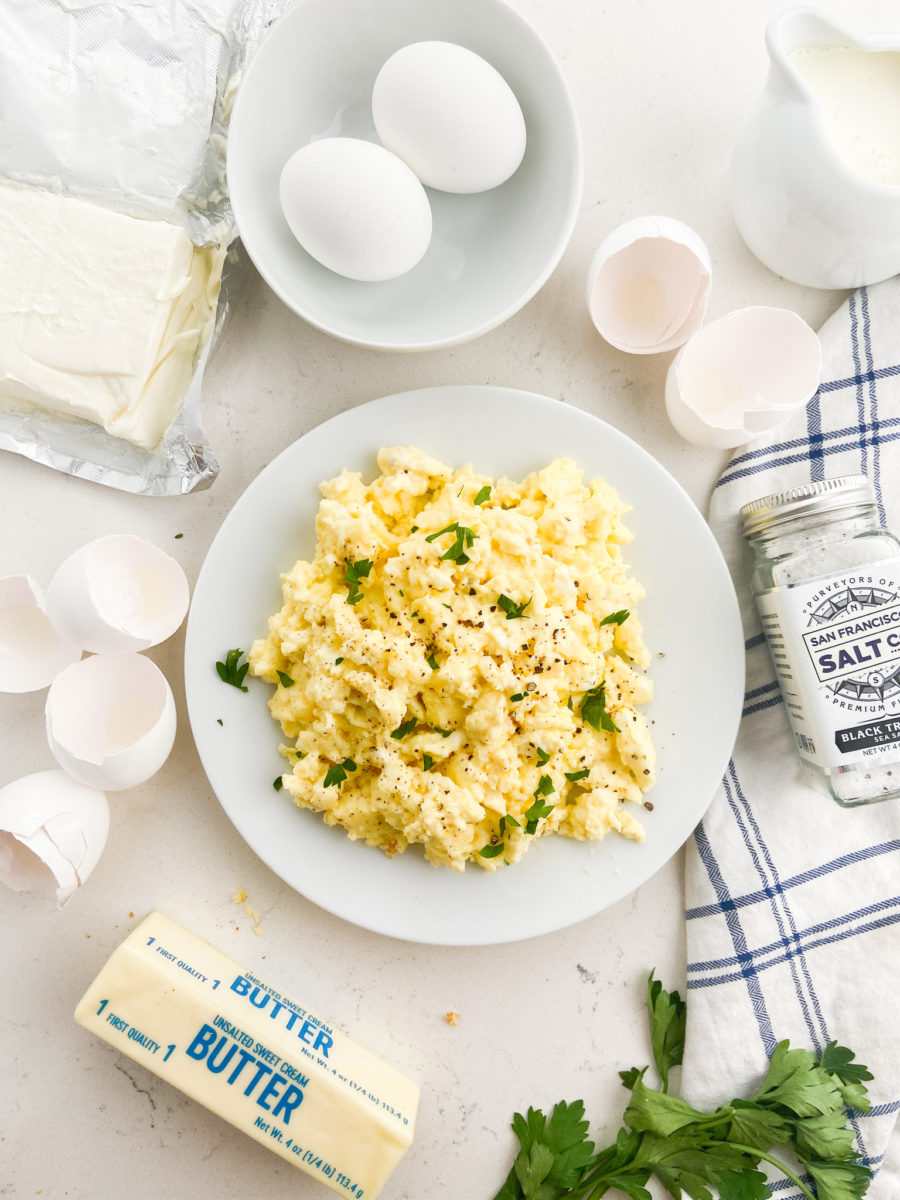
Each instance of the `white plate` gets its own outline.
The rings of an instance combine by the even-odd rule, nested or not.
[[[286,305],[314,326],[345,341],[392,350],[417,350],[462,343],[495,327],[518,311],[550,276],[569,241],[581,203],[583,156],[576,114],[564,79],[548,47],[528,23],[500,0],[298,0],[267,34],[241,82],[229,127],[227,165],[229,191],[242,242],[264,279]],[[522,165],[505,184],[484,193],[460,196],[428,189],[433,212],[433,238],[424,258],[407,274],[385,283],[357,282],[332,273],[306,253],[292,235],[280,208],[278,180],[286,160],[307,142],[331,135],[377,140],[370,106],[373,83],[382,65],[398,48],[424,39],[459,42],[491,63],[515,92],[526,120],[527,144]]]
[[[220,802],[247,843],[286,882],[322,908],[368,929],[417,942],[458,945],[493,944],[547,933],[589,917],[634,890],[674,854],[700,820],[725,769],[737,730],[744,690],[743,636],[731,578],[705,521],[682,489],[650,455],[621,433],[582,411],[534,394],[503,388],[450,386],[417,390],[376,400],[330,419],[285,450],[247,487],[213,542],[195,588],[186,638],[185,677],[190,720],[201,759]],[[647,837],[641,845],[611,834],[600,844],[583,844],[560,838],[541,839],[520,863],[490,874],[473,865],[462,874],[429,865],[418,848],[391,859],[298,808],[271,784],[284,765],[276,750],[282,734],[266,708],[272,688],[250,677],[247,694],[220,682],[214,664],[232,647],[246,648],[267,630],[267,617],[281,606],[280,573],[314,552],[318,484],[346,467],[374,477],[379,446],[413,444],[457,467],[469,462],[484,474],[521,477],[561,454],[575,458],[588,477],[603,476],[634,508],[627,521],[635,535],[626,558],[649,594],[638,611],[652,652],[656,697],[648,709],[659,757],[659,780],[650,794],[654,811],[641,813]]]

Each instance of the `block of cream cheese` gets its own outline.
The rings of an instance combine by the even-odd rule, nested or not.
[[[0,178],[0,406],[17,410],[45,409],[86,419],[143,448],[156,447],[187,393],[197,356],[212,329],[225,247],[196,248],[182,227],[164,221],[139,219],[50,191]]]
[[[152,913],[138,926],[109,959],[76,1008],[74,1019],[101,1038],[341,1195],[373,1200],[412,1141],[419,1096],[416,1084],[301,1005],[272,988],[160,913]]]

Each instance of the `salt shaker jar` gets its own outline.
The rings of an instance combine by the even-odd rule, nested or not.
[[[748,503],[740,509],[745,535],[754,554],[752,590],[777,673],[800,758],[841,806],[855,806],[900,796],[900,541],[878,525],[874,492],[865,476],[850,476],[813,483]]]

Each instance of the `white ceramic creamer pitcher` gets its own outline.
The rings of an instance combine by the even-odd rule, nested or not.
[[[732,203],[736,223],[749,248],[768,268],[794,282],[813,287],[846,288],[876,282],[900,272],[900,31],[857,36],[807,5],[782,9],[770,19],[765,35],[771,64],[766,86],[737,145],[732,168]]]

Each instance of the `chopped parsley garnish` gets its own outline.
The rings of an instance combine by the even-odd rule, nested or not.
[[[324,787],[340,786],[346,779],[349,773],[357,771],[357,765],[351,758],[346,758],[342,763],[334,765],[328,768],[325,776],[324,783]]]
[[[486,502],[490,497],[492,489],[490,485],[484,485],[478,492],[473,501],[474,506],[480,506]]]
[[[295,682],[294,679],[284,672],[277,670],[277,674],[282,685],[287,688],[293,686]]]
[[[439,665],[437,661],[434,653],[432,653],[426,660],[428,664],[433,671],[439,669]]]
[[[369,576],[373,563],[367,559],[362,559],[355,562],[345,558],[345,569],[344,581],[348,586],[349,590],[347,600],[350,605],[355,605],[363,598],[363,594],[359,587],[360,580]]]
[[[602,683],[586,692],[582,700],[581,711],[582,718],[595,729],[610,732],[619,732],[619,728],[608,713],[606,708],[605,685]]]
[[[539,820],[549,816],[555,805],[542,803],[542,798],[556,791],[550,775],[541,775],[537,789],[534,793],[534,801],[525,813],[526,821],[525,834],[533,835],[536,831]]]
[[[521,604],[517,604],[510,598],[503,594],[499,594],[497,601],[497,605],[505,612],[507,620],[518,619],[525,617],[525,611],[532,601],[532,597]]]
[[[495,845],[486,845],[479,850],[479,855],[487,859],[495,858],[504,852],[505,846],[504,842],[499,842]]]
[[[404,738],[413,731],[418,723],[418,719],[414,717],[400,724],[390,735],[394,740],[400,740]]]
[[[509,700],[514,703],[524,700],[526,697],[526,693],[520,692],[521,693],[516,693],[510,696]]]
[[[240,659],[245,652],[241,649],[232,649],[227,652],[224,662],[217,661],[215,665],[218,675],[222,681],[247,693],[248,688],[243,682],[249,667],[249,661],[239,665]]]
[[[174,535],[175,540],[183,538],[184,534],[180,532]]]
[[[221,718],[217,718],[217,722],[221,727],[224,724],[222,719]]]
[[[345,659],[341,656],[335,659],[335,665],[337,665],[341,664],[344,660]]]
[[[549,753],[539,746],[536,749],[539,764],[542,765],[546,764],[549,760],[551,756]]]
[[[443,603],[443,607],[444,607],[449,610],[452,611],[452,607],[451,605],[447,603]]]
[[[431,542],[448,533],[455,533],[456,537],[455,542],[441,557],[441,561],[452,560],[461,566],[471,560],[465,551],[472,546],[476,536],[472,529],[461,525],[457,522],[453,522],[445,528],[427,536],[426,541]]]
[[[577,782],[577,781],[588,777],[590,772],[590,768],[584,768],[577,771],[564,773],[567,780],[571,782]]]
[[[520,823],[514,816],[507,814],[500,818],[499,827],[499,831],[502,836],[505,832],[507,826],[518,828],[522,828]]]
[[[431,755],[425,753],[423,756],[423,769],[427,772],[433,768],[435,761]]]
[[[446,729],[432,725],[431,727],[433,731],[439,734],[444,738],[450,737],[452,730]]]
[[[601,620],[598,627],[600,627],[611,624],[620,625],[630,616],[629,610],[620,610],[610,614]]]
[[[411,534],[416,532],[420,529],[417,525],[413,525],[411,528],[410,532]]]
[[[283,776],[277,776],[273,783],[273,786],[276,791],[280,791],[283,786]]]
[[[570,694],[566,705],[569,710],[573,710],[573,698]]]

